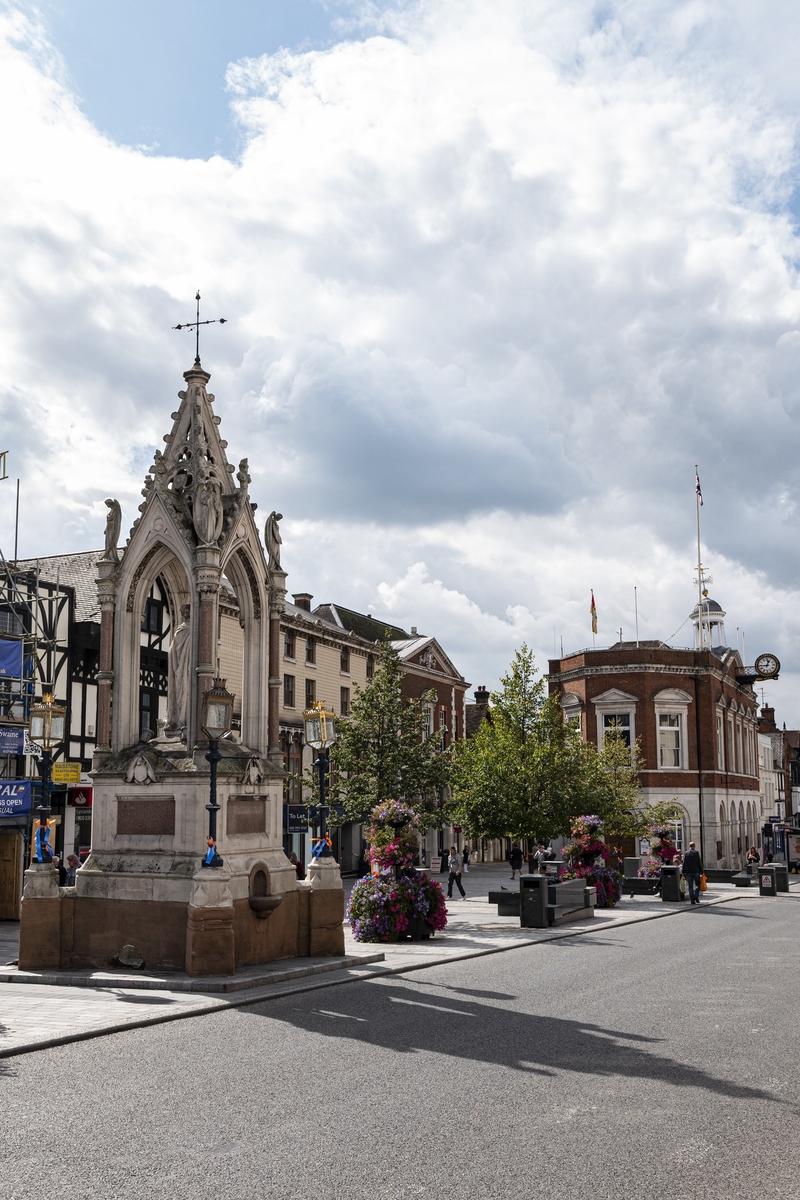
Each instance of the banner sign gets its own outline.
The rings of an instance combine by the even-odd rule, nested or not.
[[[23,754],[25,749],[25,737],[26,731],[24,727],[20,727],[0,726],[0,755],[14,755]]]
[[[306,833],[308,826],[308,811],[306,805],[296,804],[286,804],[286,831],[288,834],[297,833]]]
[[[0,816],[14,816],[28,814],[31,810],[31,781],[0,781]]]
[[[68,800],[69,804],[77,809],[82,808],[91,808],[93,803],[93,786],[89,785],[83,785],[79,787],[70,787],[68,791]]]
[[[81,771],[81,762],[57,762],[52,764],[52,782],[64,784],[76,784],[80,783]]]
[[[0,638],[0,677],[21,679],[23,674],[23,644],[21,640],[9,640]]]

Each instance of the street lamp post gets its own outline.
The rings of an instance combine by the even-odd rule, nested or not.
[[[312,854],[315,858],[332,857],[332,850],[327,833],[327,819],[329,808],[326,802],[326,786],[330,760],[328,750],[336,739],[335,722],[335,714],[325,708],[322,702],[317,702],[312,709],[303,712],[305,743],[317,752],[317,757],[313,765],[319,773],[319,793],[320,837]]]
[[[52,858],[54,848],[50,845],[49,838],[50,829],[49,820],[51,811],[50,800],[52,776],[53,748],[64,740],[66,708],[55,702],[52,693],[44,692],[40,703],[31,706],[29,738],[43,750],[39,766],[42,779],[42,790],[41,803],[37,808],[38,822],[35,832],[35,850],[37,862],[42,863]]]
[[[202,729],[209,741],[209,750],[205,756],[210,765],[210,798],[206,808],[209,813],[207,851],[202,863],[203,867],[223,867],[223,859],[217,852],[216,846],[217,828],[217,816],[220,806],[217,802],[217,767],[222,758],[219,748],[219,740],[231,729],[234,695],[226,690],[226,680],[216,678],[211,688],[203,696]]]

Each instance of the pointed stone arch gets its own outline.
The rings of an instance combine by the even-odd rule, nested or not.
[[[135,743],[139,735],[139,646],[142,615],[148,594],[158,578],[162,579],[168,598],[172,628],[176,627],[182,605],[196,603],[189,556],[185,547],[171,543],[174,539],[158,537],[154,542],[142,545],[139,555],[126,555],[120,567],[119,589],[126,601],[116,611],[114,646],[115,703],[112,715],[113,744],[123,746]]]
[[[222,559],[221,569],[236,592],[243,635],[243,644],[248,648],[243,660],[241,708],[242,718],[242,740],[247,746],[264,747],[266,742],[269,706],[270,648],[269,594],[266,583],[266,564],[256,542],[258,554],[254,554],[252,537],[247,537],[247,529],[245,535],[227,548],[228,552]]]

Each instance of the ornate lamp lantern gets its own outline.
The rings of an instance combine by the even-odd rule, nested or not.
[[[226,680],[215,678],[212,686],[203,696],[201,728],[209,739],[209,750],[205,756],[210,765],[210,798],[206,808],[209,813],[209,822],[206,854],[202,865],[206,867],[222,867],[223,861],[216,850],[217,823],[217,814],[220,808],[217,802],[217,766],[222,757],[219,748],[219,740],[231,730],[235,696],[226,690]]]
[[[314,858],[332,857],[332,850],[327,832],[327,818],[329,809],[326,803],[326,786],[329,767],[329,747],[336,741],[335,714],[324,706],[323,702],[317,702],[313,708],[303,712],[305,743],[317,751],[317,757],[313,764],[314,769],[319,772],[319,794],[320,836],[312,853]]]
[[[232,728],[232,719],[235,696],[226,690],[226,680],[216,678],[211,688],[204,695],[201,727],[210,741],[218,741]]]
[[[54,701],[52,693],[44,692],[40,703],[31,706],[29,738],[42,749],[39,767],[42,779],[42,791],[41,804],[37,807],[38,823],[34,830],[36,860],[40,863],[48,862],[52,857],[54,848],[49,842],[50,830],[49,816],[51,812],[50,801],[52,774],[53,748],[63,741],[65,735],[66,707]]]
[[[66,713],[66,708],[54,701],[52,693],[44,693],[40,703],[32,705],[30,712],[30,720],[29,737],[47,753],[57,744],[64,740]]]

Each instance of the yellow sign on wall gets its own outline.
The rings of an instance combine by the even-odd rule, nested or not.
[[[59,783],[76,784],[80,782],[81,774],[81,762],[57,762],[52,765],[52,779],[53,783]]]

